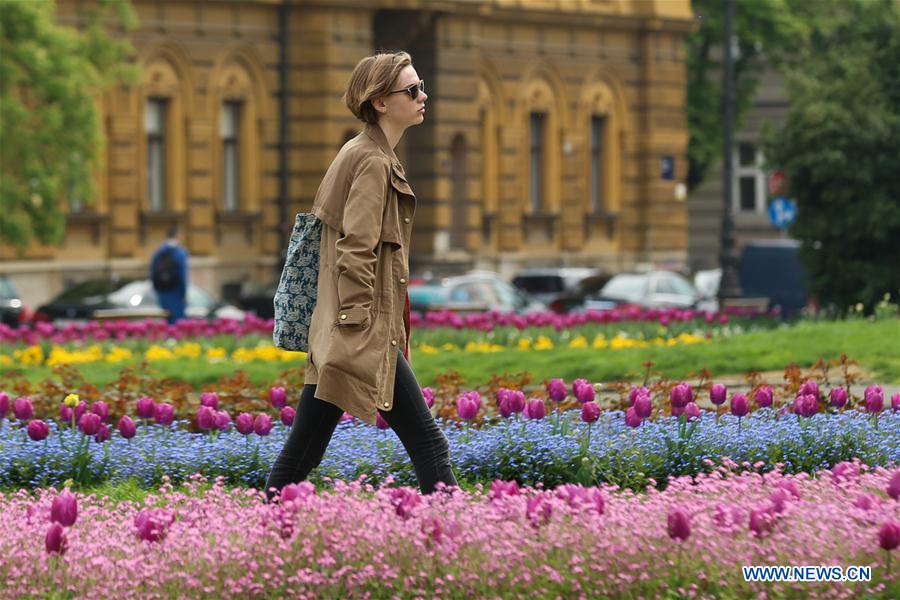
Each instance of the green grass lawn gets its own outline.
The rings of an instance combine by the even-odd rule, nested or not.
[[[805,322],[768,331],[718,338],[703,344],[616,350],[572,349],[559,347],[548,351],[522,351],[511,349],[495,353],[440,352],[436,354],[413,352],[413,368],[422,386],[432,384],[436,376],[451,370],[457,370],[469,385],[484,384],[495,374],[529,371],[536,382],[555,377],[571,380],[580,376],[595,381],[608,381],[633,377],[642,370],[642,362],[653,361],[655,370],[668,377],[679,378],[706,368],[715,376],[742,374],[752,370],[761,371],[780,370],[792,363],[807,368],[820,359],[839,359],[843,352],[858,362],[874,381],[886,384],[900,383],[900,319],[886,319],[877,321]],[[238,365],[226,362],[216,363],[183,359],[151,363],[157,377],[170,377],[186,381],[197,388],[243,369],[254,384],[263,386],[273,381],[287,368],[302,368],[303,361],[283,363],[255,362]],[[102,386],[116,379],[122,364],[89,363],[77,367],[89,383]],[[25,369],[21,374],[36,383],[52,375],[50,367]],[[0,382],[1,389],[13,373],[7,372]]]

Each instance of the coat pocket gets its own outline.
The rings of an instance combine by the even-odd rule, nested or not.
[[[321,368],[329,368],[338,370],[370,386],[375,386],[379,362],[379,348],[376,322],[370,321],[367,327],[334,325],[326,356],[321,359]]]

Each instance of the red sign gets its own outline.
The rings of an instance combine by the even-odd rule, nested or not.
[[[770,195],[776,196],[784,194],[785,175],[784,171],[779,169],[769,174],[768,179],[768,191]]]

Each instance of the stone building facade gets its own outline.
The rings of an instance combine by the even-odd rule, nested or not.
[[[355,62],[378,49],[409,51],[430,95],[425,124],[409,129],[397,149],[417,196],[411,272],[451,273],[473,267],[494,269],[509,277],[523,266],[556,265],[599,266],[614,272],[644,262],[684,263],[687,258],[687,206],[674,192],[686,172],[685,68],[683,42],[693,23],[688,0],[133,0],[141,27],[131,34],[141,72],[136,83],[111,90],[100,100],[108,143],[103,167],[97,174],[99,195],[92,206],[70,202],[66,236],[61,247],[32,246],[22,258],[0,243],[0,258],[28,303],[42,302],[72,282],[99,274],[146,274],[149,258],[171,224],[180,224],[191,256],[191,280],[218,295],[223,289],[273,279],[294,214],[310,207],[322,175],[341,145],[362,128],[339,100]],[[60,20],[71,24],[74,0],[59,0]]]

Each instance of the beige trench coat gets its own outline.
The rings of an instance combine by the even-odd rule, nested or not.
[[[316,306],[311,319],[305,383],[317,385],[315,397],[331,403],[366,422],[375,424],[377,409],[388,411],[392,408],[397,355],[409,341],[403,317],[409,273],[408,262],[412,224],[416,201],[402,168],[379,125],[367,125],[364,131],[344,145],[328,169],[316,195],[312,211],[323,222]]]

